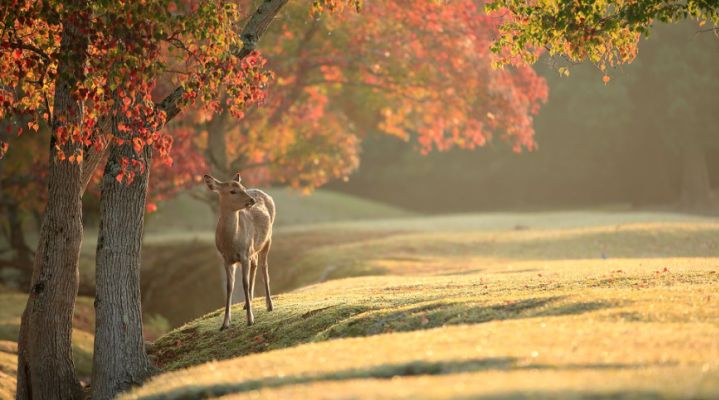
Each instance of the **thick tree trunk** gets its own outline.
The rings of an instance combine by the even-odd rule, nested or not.
[[[705,152],[697,138],[690,134],[682,149],[682,168],[681,183],[680,208],[689,211],[701,211],[710,209],[713,205],[706,160],[706,156]]]
[[[82,234],[82,211],[80,194],[80,166],[64,161],[51,161],[49,178],[48,205],[44,216],[34,263],[34,269],[28,301],[22,317],[19,341],[17,399],[64,399],[80,397],[80,387],[75,373],[71,347],[72,319],[78,287],[78,263]]]
[[[68,13],[75,15],[69,20],[63,21],[64,28],[61,41],[60,53],[68,56],[58,66],[53,112],[53,136],[51,140],[48,185],[48,202],[42,222],[28,301],[22,317],[18,351],[17,399],[64,399],[79,398],[81,389],[75,373],[71,347],[72,319],[78,287],[78,261],[83,232],[82,228],[81,185],[81,165],[57,160],[55,147],[58,128],[72,124],[80,124],[82,117],[82,107],[71,96],[84,65],[87,43],[80,31],[81,18],[76,18],[77,13]],[[66,154],[71,154],[79,147],[73,143],[62,146]],[[68,3],[69,8],[78,5]]]
[[[120,183],[115,179],[121,169],[120,163],[123,158],[138,158],[130,146],[112,144],[102,182],[102,193],[100,209],[101,220],[97,246],[96,277],[96,333],[94,349],[92,385],[93,389],[93,399],[112,399],[116,394],[142,382],[151,372],[151,366],[145,352],[143,333],[140,286],[140,261],[146,197],[152,148],[146,146],[142,159],[146,166],[144,173],[136,175],[132,184]]]

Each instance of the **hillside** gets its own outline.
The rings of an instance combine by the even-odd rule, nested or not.
[[[691,233],[669,227],[676,223],[702,224],[714,220],[677,214],[573,211],[568,212],[474,214],[426,217],[422,216],[284,226],[277,227],[270,257],[270,270],[273,292],[277,294],[330,279],[375,274],[411,274],[422,268],[428,273],[446,273],[463,268],[468,263],[487,263],[496,258],[592,258],[634,256],[683,256],[702,252]],[[149,233],[143,249],[143,299],[146,313],[165,316],[175,327],[215,309],[225,302],[220,263],[214,244],[213,231],[155,235]],[[695,232],[706,242],[714,234],[711,227]],[[681,240],[681,246],[673,246],[673,240]],[[459,259],[452,255],[459,252]]]
[[[261,299],[256,302],[256,325],[246,328],[240,306],[235,307],[232,329],[219,333],[220,309],[185,325],[159,339],[153,348],[153,358],[166,372],[129,394],[125,398],[192,398],[230,395],[234,398],[334,398],[340,393],[347,398],[571,398],[593,396],[597,398],[711,398],[719,396],[719,312],[715,290],[719,283],[719,251],[716,240],[719,224],[716,220],[665,214],[617,214],[575,213],[490,216],[439,217],[434,220],[390,220],[377,224],[359,222],[338,224],[335,232],[372,233],[360,240],[321,245],[309,251],[292,268],[309,284],[326,281],[275,297],[276,311],[264,312]],[[297,229],[295,233],[310,232],[309,228]]]

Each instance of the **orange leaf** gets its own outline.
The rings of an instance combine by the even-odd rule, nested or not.
[[[143,147],[143,143],[142,139],[138,138],[134,138],[133,141],[133,148],[136,153],[140,153],[141,152]]]
[[[0,159],[2,159],[8,151],[9,145],[7,142],[0,141]]]

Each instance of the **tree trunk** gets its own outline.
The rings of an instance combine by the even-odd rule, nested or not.
[[[81,124],[83,108],[70,96],[76,86],[77,79],[82,76],[87,46],[87,42],[80,30],[81,19],[74,17],[64,21],[60,53],[68,56],[59,64],[54,99],[53,120],[48,181],[48,200],[41,227],[38,245],[35,256],[31,288],[25,310],[22,315],[18,351],[17,399],[63,399],[80,398],[81,388],[75,373],[71,345],[73,311],[78,288],[78,261],[83,232],[80,182],[81,166],[75,163],[57,160],[56,140],[59,127]],[[65,144],[62,149],[67,155],[82,147],[75,144]],[[68,3],[68,7],[77,7],[78,3]]]
[[[682,150],[682,168],[681,183],[680,208],[689,211],[701,211],[710,209],[713,205],[707,167],[705,151],[698,140],[693,134],[689,134]]]
[[[97,246],[96,277],[96,333],[94,349],[92,382],[94,399],[109,399],[134,385],[139,384],[151,374],[151,365],[146,355],[143,334],[140,285],[140,267],[145,205],[151,158],[151,147],[146,147],[141,157],[146,166],[142,174],[137,174],[131,184],[120,183],[115,179],[121,169],[120,163],[123,158],[132,159],[138,157],[129,145],[112,144],[102,181],[100,213],[100,227]]]

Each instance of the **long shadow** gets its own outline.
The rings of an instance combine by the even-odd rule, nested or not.
[[[478,324],[494,321],[549,316],[576,315],[621,305],[612,301],[569,302],[563,296],[539,297],[491,305],[472,303],[451,299],[437,299],[420,303],[408,303],[399,310],[395,308],[390,311],[349,304],[336,305],[310,310],[300,315],[278,310],[272,319],[261,319],[249,329],[238,324],[223,332],[197,332],[197,328],[187,328],[164,337],[159,345],[152,351],[155,363],[174,369],[173,365],[186,367],[213,360],[221,360],[264,351],[289,347],[308,342],[353,337],[366,337],[391,332],[402,332],[422,330],[451,325]]]
[[[642,400],[655,400],[672,398],[664,394],[655,391],[641,390],[614,391],[610,392],[567,390],[557,390],[553,391],[510,391],[499,393],[484,395],[473,395],[456,398],[460,400],[521,400],[530,399],[534,400],[555,399],[572,399],[595,400],[619,400],[623,399]]]
[[[397,364],[384,364],[372,367],[353,369],[317,374],[304,374],[280,377],[270,377],[233,383],[201,385],[189,385],[166,392],[139,397],[146,400],[155,399],[201,399],[241,393],[266,388],[276,388],[293,385],[332,381],[340,381],[358,379],[391,379],[395,377],[444,375],[460,373],[499,370],[507,371],[516,370],[595,370],[618,369],[638,369],[647,365],[635,364],[612,363],[608,364],[596,363],[557,365],[545,364],[524,365],[518,363],[518,359],[511,357],[500,357],[498,358],[482,358],[465,360],[428,362],[424,361],[414,361]]]
[[[391,332],[398,332],[419,330],[451,325],[484,323],[493,321],[548,316],[576,315],[603,309],[619,306],[619,302],[609,301],[571,302],[561,302],[566,299],[561,295],[541,298],[532,298],[495,305],[481,305],[457,301],[456,302],[440,300],[388,312],[373,310],[360,315],[354,315],[332,326],[325,334],[328,338],[367,336]]]

